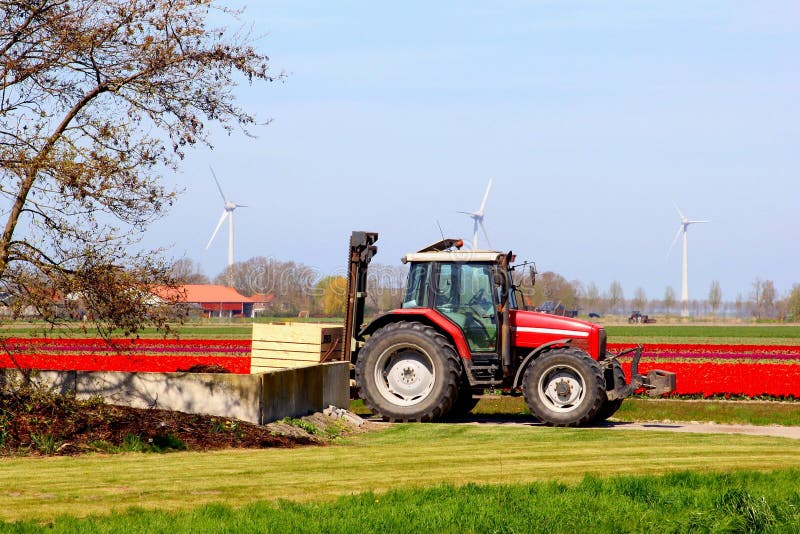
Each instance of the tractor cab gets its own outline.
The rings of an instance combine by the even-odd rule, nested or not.
[[[444,316],[462,331],[471,353],[497,352],[498,330],[501,319],[498,311],[502,305],[501,296],[508,293],[497,282],[506,278],[499,274],[501,255],[493,252],[428,252],[405,255],[404,260],[410,264],[406,293],[401,309],[430,308]]]

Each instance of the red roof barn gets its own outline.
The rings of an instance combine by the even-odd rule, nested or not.
[[[242,295],[233,288],[220,285],[196,284],[178,285],[175,291],[181,296],[177,300],[199,307],[207,317],[252,317],[253,309],[256,302],[253,298]],[[174,295],[173,290],[167,290],[160,288],[152,292],[158,296],[165,298]]]

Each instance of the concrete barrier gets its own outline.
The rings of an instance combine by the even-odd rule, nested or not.
[[[154,408],[235,418],[258,424],[263,424],[285,417],[296,417],[322,410],[330,405],[347,408],[349,404],[349,362],[334,362],[308,367],[248,375],[201,373],[145,373],[58,371],[33,371],[26,376],[14,369],[3,369],[0,382],[3,387],[26,380],[46,386],[58,393],[74,392],[80,399],[101,395],[108,403],[142,408]]]

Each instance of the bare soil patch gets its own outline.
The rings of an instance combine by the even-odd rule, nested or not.
[[[324,445],[336,438],[368,430],[373,426],[370,422],[359,425],[359,418],[343,411],[326,414],[314,414],[298,419],[288,419],[264,425],[257,425],[234,419],[154,409],[141,409],[105,404],[101,398],[82,400],[69,395],[57,395],[41,390],[25,388],[21,390],[0,393],[0,456],[51,455],[73,455],[92,452],[153,451],[183,450],[198,451],[231,448],[284,448],[308,445]]]

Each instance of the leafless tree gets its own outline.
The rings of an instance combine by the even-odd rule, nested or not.
[[[249,35],[210,26],[209,11],[236,16],[208,0],[0,0],[0,198],[4,199],[0,255],[0,284],[18,303],[36,306],[47,319],[57,320],[59,298],[77,294],[91,308],[101,330],[119,327],[133,333],[145,319],[157,319],[147,311],[147,285],[174,283],[168,264],[151,251],[135,252],[143,228],[171,207],[177,195],[162,183],[159,168],[175,169],[189,146],[208,143],[206,124],[215,123],[230,131],[255,125],[257,119],[236,105],[232,90],[239,79],[269,81],[268,58],[254,49]]]
[[[624,306],[624,294],[622,286],[620,282],[615,279],[610,285],[607,298],[608,304],[609,309],[612,314],[616,313],[618,306]]]
[[[637,310],[641,310],[643,313],[648,302],[648,300],[645,292],[642,287],[637,287],[634,294],[634,297],[631,302],[632,307]]]
[[[774,284],[771,280],[762,280],[757,277],[752,286],[751,299],[753,314],[757,319],[769,317],[773,316],[776,296],[776,290]]]
[[[670,314],[672,309],[676,302],[676,297],[674,289],[670,286],[666,287],[664,296],[663,300],[663,304],[666,310],[667,314]]]
[[[172,263],[169,271],[177,283],[184,284],[208,284],[210,281],[203,271],[202,266],[197,262],[189,258],[181,258]]]
[[[710,309],[715,316],[722,300],[722,294],[720,285],[718,281],[714,280],[711,284],[709,291],[708,302]]]

